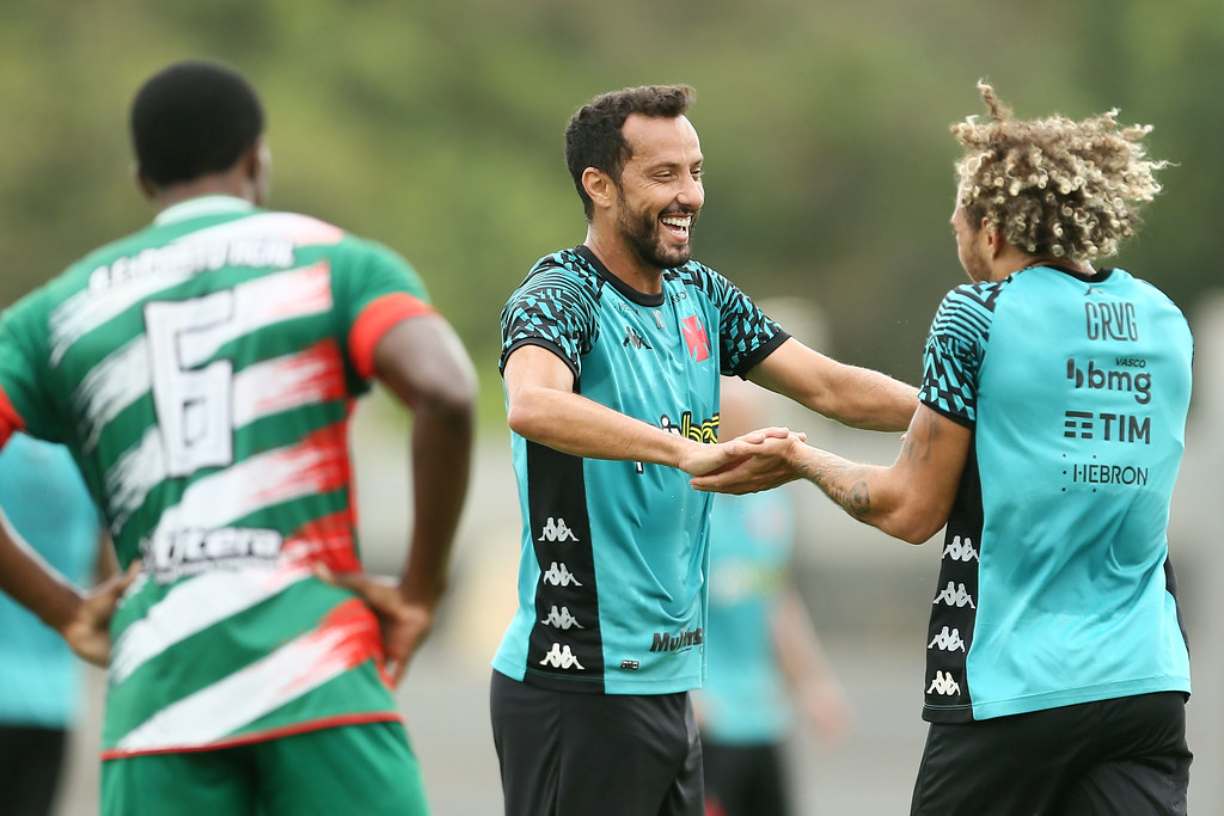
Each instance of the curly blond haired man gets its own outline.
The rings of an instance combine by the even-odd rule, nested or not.
[[[697,487],[733,492],[761,489],[797,476],[811,480],[855,518],[912,543],[923,543],[945,525],[940,574],[928,628],[924,717],[931,725],[913,797],[912,814],[1075,814],[1184,814],[1191,756],[1185,741],[1185,701],[1190,691],[1189,665],[1167,542],[1170,499],[1181,460],[1191,385],[1192,337],[1183,314],[1159,289],[1123,270],[1096,266],[1137,230],[1138,208],[1161,190],[1153,174],[1165,164],[1148,158],[1142,141],[1150,127],[1120,127],[1114,111],[1078,122],[1061,116],[1018,120],[987,84],[978,84],[991,116],[983,122],[971,117],[951,129],[965,151],[957,165],[959,184],[952,224],[961,264],[973,282],[951,290],[936,313],[925,351],[921,404],[891,468],[852,463],[791,438],[766,440],[775,457],[759,456],[730,471],[694,480]]]

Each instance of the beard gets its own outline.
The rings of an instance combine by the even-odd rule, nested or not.
[[[622,207],[618,217],[618,228],[621,235],[643,263],[656,268],[665,269],[677,267],[687,262],[691,256],[691,241],[692,231],[697,219],[697,211],[669,211],[656,215],[646,212],[633,213]],[[663,227],[659,219],[664,214],[691,214],[692,218],[689,229],[689,240],[681,247],[667,246],[663,232]]]
[[[966,257],[962,258],[962,265],[967,275],[973,283],[979,283],[991,280],[991,271],[990,266],[985,258],[975,253],[971,252]]]

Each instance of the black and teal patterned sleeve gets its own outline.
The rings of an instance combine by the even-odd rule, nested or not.
[[[973,427],[977,420],[978,377],[992,322],[1000,285],[995,282],[959,286],[946,295],[934,318],[924,352],[922,382],[919,395],[920,401],[939,413],[964,426]]]
[[[743,377],[790,337],[779,325],[765,314],[745,293],[719,273],[702,265],[692,264],[698,267],[707,291],[718,308],[720,315],[719,334],[721,374]]]
[[[498,370],[504,371],[507,360],[514,351],[525,345],[538,345],[551,351],[568,364],[576,380],[580,377],[582,356],[589,352],[597,331],[595,300],[590,291],[572,273],[560,268],[549,268],[534,274],[510,297],[501,314],[501,328],[502,348]]]

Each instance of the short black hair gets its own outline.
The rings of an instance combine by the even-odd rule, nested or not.
[[[255,90],[240,74],[230,68],[208,61],[185,61],[170,65],[149,78],[135,95],[130,112],[131,136],[140,174],[155,186],[164,187],[230,169],[257,140],[264,129],[264,113]]]
[[[582,175],[587,167],[594,167],[606,173],[619,182],[621,170],[631,155],[631,150],[622,133],[623,125],[629,116],[636,113],[651,117],[675,118],[684,114],[697,97],[692,87],[680,84],[631,87],[599,95],[581,108],[571,118],[565,132],[567,165],[589,221],[593,213],[593,204],[582,184]]]

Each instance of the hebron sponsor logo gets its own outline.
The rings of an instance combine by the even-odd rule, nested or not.
[[[944,696],[958,696],[962,693],[959,685],[953,678],[952,674],[941,671],[937,671],[935,676],[927,690],[926,694],[938,694]]]
[[[971,597],[966,588],[964,583],[956,584],[950,580],[947,585],[934,599],[933,605],[945,604],[951,607],[962,608],[967,605],[971,608],[976,608]]]
[[[565,587],[574,586],[581,587],[584,585],[579,582],[569,570],[564,562],[559,563],[555,561],[550,563],[550,567],[542,576],[544,582],[552,586]]]
[[[540,537],[536,540],[553,543],[558,542],[576,542],[579,540],[562,517],[555,518],[549,516],[542,528]]]
[[[967,537],[955,536],[952,542],[946,545],[941,558],[949,558],[954,561],[968,562],[972,560],[980,560],[977,550],[974,547],[972,540]]]
[[[690,648],[704,643],[704,628],[698,627],[692,630],[682,629],[678,634],[665,633],[654,633],[650,652],[674,652]]]
[[[560,609],[554,604],[548,615],[540,623],[567,631],[572,628],[585,629],[564,605]]]
[[[958,650],[964,652],[966,651],[966,645],[964,641],[961,637],[958,629],[944,626],[941,631],[932,639],[928,645],[928,649],[939,648],[940,650],[950,652]]]
[[[539,662],[539,665],[565,670],[574,669],[581,671],[585,669],[573,653],[569,645],[562,645],[554,642],[551,648]]]

